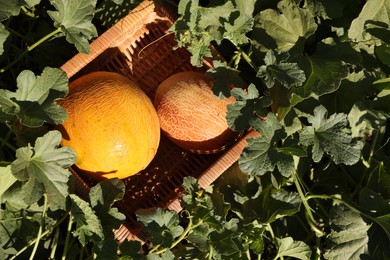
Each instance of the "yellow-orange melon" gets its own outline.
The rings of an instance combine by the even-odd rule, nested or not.
[[[138,173],[146,167],[154,157],[157,151],[160,139],[160,130],[158,117],[152,102],[144,92],[134,82],[119,74],[111,72],[93,72],[77,79],[70,83],[68,97],[57,101],[68,112],[68,119],[61,125],[56,127],[63,134],[62,145],[71,147],[77,155],[76,166],[83,173],[95,179],[110,178],[117,177],[122,179]]]
[[[181,72],[171,76],[165,80],[158,86],[155,97],[154,103],[160,122],[160,126],[163,132],[176,144],[184,149],[197,153],[214,153],[222,150],[237,137],[237,133],[231,130],[227,125],[226,118],[227,104],[234,102],[234,98],[221,99],[214,95],[211,88],[212,80],[202,73],[196,72]]]

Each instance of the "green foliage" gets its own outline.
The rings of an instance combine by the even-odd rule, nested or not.
[[[106,14],[118,4],[127,4],[121,0],[43,1],[36,0],[18,1],[3,0],[0,4],[0,60],[2,73],[0,95],[0,258],[79,259],[238,259],[389,259],[390,223],[390,201],[389,104],[390,100],[389,67],[389,1],[321,0],[267,1],[245,0],[190,0],[168,1],[176,5],[179,17],[170,29],[175,35],[178,47],[188,48],[193,66],[202,66],[204,58],[212,56],[211,45],[221,54],[224,60],[213,60],[207,75],[214,79],[213,93],[221,98],[233,96],[235,101],[227,106],[227,123],[234,131],[255,131],[259,134],[249,139],[238,161],[206,189],[200,188],[196,179],[187,176],[183,181],[182,212],[158,208],[140,210],[137,214],[138,220],[148,238],[144,245],[137,241],[125,241],[119,245],[112,231],[125,222],[125,217],[114,205],[124,197],[124,183],[117,179],[100,181],[83,198],[74,193],[74,178],[67,168],[74,163],[76,156],[70,149],[59,145],[61,136],[58,131],[49,131],[47,124],[58,124],[66,120],[66,113],[55,101],[69,93],[67,76],[57,67],[77,52],[89,52],[89,41],[105,29],[103,24],[112,24]]]

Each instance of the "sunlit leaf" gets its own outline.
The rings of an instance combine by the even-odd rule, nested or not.
[[[12,173],[11,168],[11,166],[8,166],[4,167],[0,167],[0,184],[1,182],[0,191],[0,203],[2,203],[2,202],[1,198],[3,194],[11,185],[17,181],[17,180]]]
[[[276,238],[278,251],[277,252],[277,257],[292,257],[304,260],[305,259],[310,259],[312,252],[310,247],[305,243],[301,241],[296,241],[291,237],[280,238]]]
[[[0,22],[5,20],[12,16],[14,16],[18,15],[20,11],[20,7],[22,6],[22,2],[21,1],[9,0],[2,0],[0,3]]]
[[[0,55],[2,55],[4,51],[4,43],[8,37],[10,33],[7,31],[2,23],[0,23]]]
[[[331,221],[331,226],[332,230],[327,238],[329,245],[324,255],[326,259],[337,259],[341,260],[346,259],[360,259],[360,255],[368,252],[368,240],[369,240],[367,232],[370,226],[365,223],[360,215],[357,213],[344,206],[341,205],[334,208]]]
[[[367,22],[370,21],[380,22],[386,24],[390,24],[390,2],[386,0],[371,0],[366,2],[361,11],[358,17],[352,21],[348,34],[351,39],[357,41],[361,41],[366,40],[371,38],[370,35],[365,32],[365,27]]]
[[[55,27],[60,28],[63,33],[65,33],[66,39],[69,42],[75,45],[78,51],[84,53],[89,53],[89,40],[97,36],[97,31],[92,21],[94,15],[96,4],[96,0],[50,0],[50,2],[56,9],[56,11],[48,11],[49,16],[53,19]]]
[[[301,86],[305,82],[306,78],[304,71],[300,69],[296,63],[291,63],[280,60],[277,60],[277,58],[272,50],[268,50],[264,60],[266,65],[262,65],[259,69],[256,75],[263,78],[268,88],[272,88],[275,84],[275,80],[278,80],[285,87],[289,89],[295,86]]]
[[[342,113],[338,114],[333,114],[328,117],[326,107],[320,106],[314,109],[314,115],[308,117],[308,120],[311,125],[304,128],[300,132],[300,143],[304,145],[311,146],[312,144],[313,158],[314,162],[319,162],[325,153],[329,155],[336,164],[340,164],[341,163],[349,165],[353,165],[360,159],[361,147],[359,144],[354,142],[350,134],[346,133],[345,129],[347,126],[347,115]]]
[[[170,211],[158,208],[151,210],[141,210],[137,212],[137,218],[140,223],[145,227],[145,231],[150,234],[153,242],[157,244],[161,244],[166,247],[170,247],[176,237],[177,237],[182,233],[184,229],[179,224],[179,218],[177,213],[173,211]]]
[[[35,76],[34,73],[28,70],[22,71],[17,78],[17,82],[18,88],[15,93],[9,92],[10,99],[14,102],[13,112],[10,107],[4,112],[14,113],[18,116],[22,124],[32,127],[37,127],[42,126],[45,122],[53,124],[58,124],[63,122],[67,117],[66,111],[54,101],[58,98],[63,98],[68,92],[68,79],[63,71],[59,69],[46,67],[40,76]]]
[[[125,219],[126,218],[123,213],[119,212],[117,208],[112,208],[112,205],[117,201],[122,199],[125,191],[124,183],[120,180],[115,178],[114,179],[110,179],[99,182],[99,183],[90,189],[89,195],[90,203],[95,213],[99,218],[106,238],[107,237],[112,236],[114,239],[112,230],[118,229]]]
[[[312,15],[309,10],[300,8],[292,1],[283,0],[278,3],[278,10],[270,9],[262,11],[257,15],[255,17],[255,25],[254,23],[255,30],[252,38],[261,49],[275,49],[282,52],[287,51],[293,47],[300,37],[307,38],[315,32],[317,28],[317,26]]]
[[[71,202],[71,215],[73,220],[76,224],[76,229],[72,234],[79,239],[80,243],[84,246],[92,240],[96,241],[100,241],[104,239],[103,229],[100,221],[98,217],[94,212],[91,206],[87,202],[83,200],[75,194],[70,194]]]
[[[23,186],[27,189],[29,188],[32,194],[25,194],[30,197],[35,197],[35,194],[40,194],[42,196],[42,190],[47,194],[49,207],[53,210],[60,209],[64,209],[66,200],[69,194],[69,187],[68,182],[72,174],[66,169],[73,164],[76,158],[75,153],[68,147],[59,147],[61,139],[61,134],[57,131],[50,131],[42,137],[37,138],[34,148],[32,146],[19,148],[16,152],[17,159],[12,163],[12,172],[18,180],[25,182]]]

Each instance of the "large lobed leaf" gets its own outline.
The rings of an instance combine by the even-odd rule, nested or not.
[[[329,244],[324,255],[325,259],[360,259],[360,255],[368,252],[368,235],[367,231],[371,227],[365,223],[359,214],[344,206],[340,205],[335,207],[332,212],[331,226],[332,230],[327,237],[327,240]]]
[[[75,45],[78,51],[84,53],[89,53],[89,40],[97,36],[97,31],[92,21],[95,11],[96,4],[97,0],[50,0],[51,4],[56,8],[56,11],[48,11],[49,16],[53,19],[55,27],[62,29],[60,30],[65,34],[67,41]]]
[[[63,122],[67,117],[66,111],[54,101],[57,99],[64,97],[68,92],[68,79],[63,71],[59,69],[46,67],[40,76],[35,76],[33,72],[25,70],[20,73],[17,78],[17,89],[15,93],[4,89],[0,90],[0,119],[6,121],[11,120],[13,116],[17,116],[22,124],[31,127],[40,127],[46,122],[52,124],[58,124]]]
[[[296,63],[290,63],[283,60],[277,59],[277,58],[272,50],[268,50],[264,59],[265,65],[261,65],[257,73],[257,77],[261,77],[264,78],[265,83],[268,88],[272,88],[275,84],[275,80],[278,80],[284,87],[289,88],[296,86],[301,86],[305,82],[306,78],[304,71],[300,69]]]
[[[39,199],[43,193],[47,194],[49,208],[53,210],[60,209],[65,209],[66,200],[69,194],[69,182],[71,175],[67,168],[71,166],[75,162],[76,156],[74,152],[68,147],[58,148],[62,137],[60,131],[50,131],[42,137],[37,138],[34,148],[30,146],[19,148],[16,152],[16,159],[11,166],[12,172],[17,179],[23,183],[22,190],[31,192],[24,193],[25,199],[35,198]]]
[[[327,153],[337,165],[341,163],[348,165],[352,165],[359,161],[362,147],[352,139],[351,135],[345,132],[347,125],[347,115],[342,113],[338,114],[333,114],[328,117],[326,108],[322,106],[319,106],[314,109],[314,115],[309,115],[308,120],[311,125],[303,128],[300,132],[300,143],[307,146],[313,145],[312,152],[314,162],[319,162],[325,153]]]
[[[377,23],[377,22],[389,25],[390,23],[390,2],[387,0],[371,0],[366,2],[357,18],[353,20],[349,29],[348,34],[349,38],[355,41],[363,41],[371,39],[371,35],[366,32],[366,28],[368,24],[372,22]]]
[[[313,16],[309,10],[300,8],[299,6],[292,1],[283,0],[278,3],[278,10],[268,9],[262,11],[254,17],[255,21],[252,39],[257,46],[262,50],[275,49],[280,52],[284,52],[290,50],[300,38],[307,38],[316,31],[317,27]]]
[[[184,230],[179,224],[179,217],[177,212],[165,210],[160,208],[157,208],[152,210],[140,210],[137,214],[137,218],[141,224],[145,226],[145,230],[151,235],[152,242],[154,243],[163,245],[165,247],[170,247],[172,244],[175,238],[179,236]]]
[[[241,155],[239,159],[239,164],[242,171],[250,175],[259,176],[264,175],[265,173],[274,171],[275,167],[278,169],[283,176],[288,177],[294,172],[295,168],[293,156],[301,157],[306,156],[306,152],[297,146],[297,142],[293,139],[290,138],[286,139],[287,135],[284,129],[277,119],[275,115],[271,113],[269,113],[265,121],[258,119],[252,120],[251,125],[254,129],[260,133],[261,135],[247,140],[248,143]],[[278,144],[281,140],[285,140],[282,145]]]

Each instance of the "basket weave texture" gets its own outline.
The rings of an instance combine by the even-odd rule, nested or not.
[[[159,84],[169,76],[182,71],[205,71],[208,67],[200,68],[193,67],[190,62],[190,54],[184,49],[173,47],[177,44],[168,30],[174,21],[174,16],[165,6],[155,6],[154,1],[145,0],[122,19],[91,43],[89,54],[78,54],[64,64],[61,68],[67,75],[70,80],[93,71],[110,71],[119,73],[135,81],[152,100]],[[181,210],[179,198],[182,192],[181,185],[185,176],[192,176],[197,178],[201,187],[207,187],[236,161],[246,144],[245,139],[253,135],[250,131],[229,148],[221,153],[204,155],[191,153],[181,149],[170,141],[162,134],[160,144],[156,156],[146,169],[138,174],[123,180],[126,187],[125,198],[117,203],[118,209],[128,217],[125,222],[115,233],[116,238],[121,242],[126,239],[131,240],[146,240],[145,236],[137,222],[135,212],[139,209],[162,207],[177,211]],[[82,195],[87,194],[90,186],[95,185],[94,181],[78,174],[76,169],[71,169],[77,180],[77,192]]]

